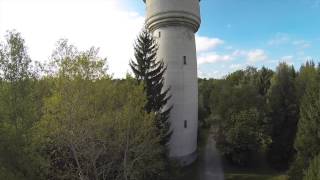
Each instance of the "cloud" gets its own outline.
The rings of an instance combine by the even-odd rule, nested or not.
[[[242,57],[246,58],[249,63],[257,63],[255,62],[266,60],[268,57],[264,50],[260,49],[255,49],[251,50],[235,50],[232,54],[233,56],[238,57]]]
[[[224,77],[226,73],[221,71],[216,70],[208,72],[204,72],[200,70],[198,72],[198,76],[201,78],[215,78],[220,79],[218,78],[223,78],[223,75]]]
[[[125,5],[124,0],[45,0],[47,1],[39,0],[0,0],[0,38],[4,36],[6,30],[15,29],[22,34],[26,41],[26,45],[28,46],[30,55],[33,60],[44,61],[48,59],[52,52],[56,42],[61,38],[67,38],[69,41],[80,49],[87,49],[92,45],[100,47],[100,56],[107,57],[110,71],[116,77],[124,77],[129,68],[128,64],[130,59],[133,55],[133,43],[144,22],[144,17],[137,12],[130,11]]]
[[[224,41],[218,38],[211,38],[203,36],[196,35],[196,42],[197,50],[198,54],[200,52],[204,52],[217,47],[220,45],[224,44]]]
[[[215,63],[220,62],[224,62],[232,60],[234,58],[230,55],[220,55],[214,52],[210,52],[212,53],[208,53],[200,54],[198,57],[198,64]]]
[[[281,60],[287,60],[291,61],[293,58],[293,56],[292,55],[289,55],[281,57]]]
[[[219,54],[216,52],[210,52],[202,53],[198,54],[198,64],[205,64],[222,62],[226,62],[231,61],[237,58],[243,59],[247,60],[247,64],[250,63],[248,64],[257,63],[255,62],[263,61],[268,59],[268,57],[265,51],[261,49],[253,49],[251,50],[234,50],[232,53],[228,54],[222,54],[224,55]]]
[[[238,50],[233,51],[232,55],[235,56],[247,56],[247,51],[243,50],[242,50],[236,49]]]
[[[220,62],[233,60],[231,55],[221,55],[214,51],[211,51],[215,48],[216,48],[221,45],[224,44],[224,41],[218,38],[213,38],[202,36],[196,35],[196,42],[197,50],[198,58],[197,56],[198,62],[197,60],[198,64],[204,64]]]
[[[264,50],[260,49],[254,49],[256,50],[249,51],[247,54],[247,60],[250,62],[255,62],[262,61],[267,59],[267,56]]]
[[[308,42],[304,40],[296,40],[298,41],[294,41],[291,43],[301,49],[303,49],[311,47],[311,44]]]
[[[268,41],[268,45],[274,46],[285,45],[293,45],[301,49],[305,49],[311,47],[311,43],[307,41],[303,40],[297,40],[293,38],[291,38],[289,34],[283,33],[277,33],[272,39]]]
[[[273,38],[268,41],[268,45],[275,46],[276,46],[289,43],[290,42],[290,38],[288,34],[284,33],[277,33]]]
[[[228,46],[224,48],[227,50],[232,50],[234,48],[232,46]]]
[[[230,69],[235,70],[243,69],[245,66],[244,62],[243,64],[231,64],[229,67]]]

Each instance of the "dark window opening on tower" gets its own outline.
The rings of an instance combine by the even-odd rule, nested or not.
[[[161,36],[161,32],[159,30],[158,35],[159,39]]]
[[[186,56],[183,56],[183,62],[185,66],[187,63],[187,61]]]
[[[187,120],[185,120],[184,123],[184,128],[187,128]]]

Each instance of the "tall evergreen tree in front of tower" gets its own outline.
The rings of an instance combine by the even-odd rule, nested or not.
[[[161,140],[161,145],[166,146],[170,138],[171,134],[170,128],[169,115],[171,108],[164,108],[170,98],[169,89],[164,89],[164,74],[166,70],[166,67],[163,61],[157,59],[157,53],[158,47],[156,42],[152,35],[147,28],[144,28],[137,38],[137,39],[134,45],[134,51],[135,61],[133,60],[130,61],[130,66],[136,77],[138,83],[143,83],[145,92],[147,97],[147,101],[145,106],[145,110],[149,113],[156,113],[156,120],[155,124],[158,130],[159,135]]]

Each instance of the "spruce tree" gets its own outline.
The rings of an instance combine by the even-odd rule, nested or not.
[[[261,96],[265,96],[271,85],[271,79],[273,75],[273,71],[269,69],[268,69],[263,66],[259,72],[258,71],[257,85],[259,93]]]
[[[136,77],[138,83],[143,83],[145,92],[147,97],[147,101],[145,106],[145,110],[149,113],[156,113],[156,120],[155,124],[157,128],[159,137],[160,135],[162,145],[166,146],[170,138],[171,134],[170,129],[169,114],[172,107],[166,108],[166,105],[171,96],[169,94],[169,88],[164,90],[164,74],[166,70],[166,66],[162,60],[157,59],[157,53],[158,47],[156,42],[152,35],[147,28],[144,28],[139,35],[134,45],[134,51],[135,61],[133,60],[130,61],[130,66]]]
[[[317,69],[314,62],[312,61],[308,61],[300,67],[300,70],[298,75],[296,79],[297,99],[298,97],[299,102],[301,102],[302,98],[304,95],[306,91],[307,85],[313,82],[311,82],[317,74]]]

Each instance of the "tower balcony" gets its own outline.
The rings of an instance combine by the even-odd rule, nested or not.
[[[200,14],[199,0],[144,0],[145,3],[146,1],[147,11],[146,24],[148,28],[152,31],[164,26],[186,26],[190,28],[195,32],[197,32],[200,26],[201,21]]]

